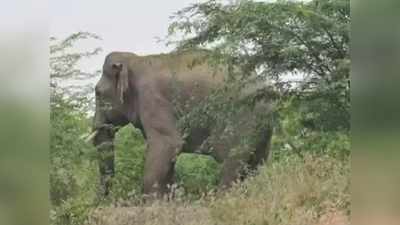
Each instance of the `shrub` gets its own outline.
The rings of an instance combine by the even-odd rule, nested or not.
[[[127,199],[135,197],[142,193],[143,178],[144,170],[144,154],[146,146],[142,135],[138,129],[134,129],[131,124],[120,129],[116,135],[115,140],[115,176],[112,191],[113,197],[119,199]]]
[[[199,195],[215,187],[219,179],[219,172],[220,166],[214,159],[209,156],[190,154],[181,154],[178,158],[176,165],[176,172],[177,182],[182,185],[186,192],[190,194],[194,194]]]

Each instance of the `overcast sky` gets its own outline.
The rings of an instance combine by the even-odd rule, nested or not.
[[[71,0],[65,1],[55,0],[50,3],[51,20],[50,29],[50,35],[59,38],[63,38],[70,34],[80,31],[86,31],[94,33],[102,37],[102,41],[91,41],[87,43],[82,43],[76,48],[89,49],[95,47],[102,47],[103,51],[99,56],[94,58],[83,64],[84,69],[91,70],[101,68],[105,55],[112,51],[127,51],[134,52],[138,54],[151,54],[171,51],[171,47],[167,48],[164,43],[158,43],[156,37],[164,37],[167,33],[167,28],[171,20],[168,18],[175,12],[201,0],[132,0],[117,0],[109,1],[87,0]]]

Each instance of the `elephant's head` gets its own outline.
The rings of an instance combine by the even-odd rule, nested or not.
[[[133,94],[129,68],[129,56],[121,53],[112,53],[107,57],[103,66],[103,73],[95,88],[96,102],[96,108],[93,123],[93,130],[95,133],[93,142],[96,146],[101,143],[112,139],[115,132],[115,127],[127,124],[129,122],[135,119],[132,112],[134,109]]]
[[[129,68],[129,63],[133,54],[123,53],[112,53],[106,57],[103,67],[103,73],[95,88],[96,107],[93,122],[93,132],[87,139],[87,141],[91,140],[96,147],[99,153],[99,162],[101,190],[103,195],[107,195],[110,189],[111,183],[111,179],[114,175],[114,150],[113,141],[115,134],[119,127],[125,125],[130,122],[136,123],[137,120],[135,103],[137,106],[135,86],[133,76]]]

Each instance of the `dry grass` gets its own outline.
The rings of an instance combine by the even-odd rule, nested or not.
[[[261,169],[260,174],[234,186],[230,191],[218,197],[212,196],[197,202],[190,202],[180,199],[169,201],[157,201],[147,205],[127,207],[115,207],[96,209],[92,214],[89,221],[89,225],[167,225],[171,224],[200,225],[207,224],[226,225],[349,225],[348,215],[350,206],[349,183],[349,166],[348,162],[339,161],[328,157],[316,157],[308,156],[303,159],[294,157],[285,161],[272,164]]]
[[[152,225],[156,224],[169,225],[207,225],[212,224],[208,209],[204,207],[199,207],[179,205],[174,203],[158,202],[159,203],[154,203],[150,206],[132,207],[117,207],[102,209],[98,209],[94,211],[93,215],[89,220],[89,224],[94,225],[137,225]]]

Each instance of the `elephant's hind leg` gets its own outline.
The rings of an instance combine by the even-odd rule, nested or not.
[[[254,124],[253,127],[248,128],[241,138],[237,138],[236,145],[221,157],[224,159],[221,174],[221,186],[230,187],[232,183],[238,180],[243,180],[249,175],[254,173],[259,165],[266,161],[268,156],[271,142],[272,132],[272,128],[268,126],[261,128]],[[235,138],[230,144],[235,143]],[[230,147],[228,144],[224,147]]]
[[[255,171],[259,165],[262,165],[268,158],[271,147],[271,142],[273,130],[271,127],[268,127],[263,129],[256,135],[258,136],[257,141],[255,145],[255,150],[254,154],[251,155],[249,162],[249,168],[253,171]]]
[[[217,162],[222,163],[222,167],[220,176],[221,178],[219,184],[222,188],[227,188],[231,186],[233,182],[234,182],[240,178],[242,171],[246,169],[251,154],[249,148],[249,146],[242,142],[243,136],[230,132],[232,130],[239,130],[242,124],[237,124],[236,126],[230,127],[224,129],[220,129],[214,130],[213,137],[211,140],[211,143],[213,150],[211,154],[216,160]],[[248,132],[244,133],[244,129],[241,129],[244,136],[248,136]]]
[[[227,157],[223,162],[221,173],[221,178],[220,185],[224,188],[230,187],[235,181],[238,181],[244,179],[246,175],[249,168],[248,164],[251,154],[249,150],[243,148],[239,148],[237,149],[233,149]]]

